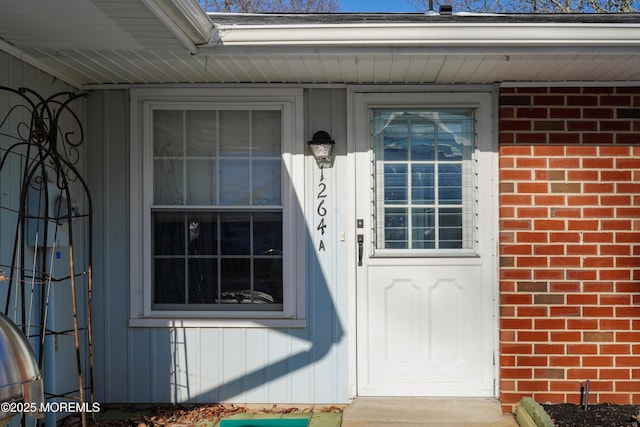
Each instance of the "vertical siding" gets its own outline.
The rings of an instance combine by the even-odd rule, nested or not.
[[[19,204],[22,159],[12,154],[0,172],[0,255],[0,269],[8,273],[8,266],[11,262],[17,219],[15,211]],[[74,339],[71,335],[50,335],[45,339],[44,368],[43,372],[45,393],[58,395],[78,389]],[[0,85],[14,89],[24,87],[32,90],[45,98],[60,92],[78,92],[78,90],[4,52],[0,52]],[[18,125],[22,122],[29,124],[29,113],[24,109],[14,110],[5,121],[8,112],[16,105],[25,105],[21,97],[2,90],[0,97],[0,157],[4,155],[9,147],[17,142]],[[69,282],[65,280],[54,284],[51,289],[48,316],[47,329],[58,332],[72,329],[71,302]],[[74,252],[77,271],[85,268],[87,260],[86,229],[87,221],[80,219],[74,223]],[[66,277],[69,273],[68,249],[61,247],[52,269],[54,277]],[[79,137],[79,130],[75,122],[66,113],[61,115],[59,125],[62,132],[74,132],[71,138]],[[88,202],[77,182],[70,185],[71,194],[78,202],[82,212],[86,212]],[[79,318],[83,325],[87,294],[83,291],[84,280],[78,278]],[[81,175],[84,175],[84,153],[87,143],[86,139],[77,152],[71,153],[79,156],[76,165]],[[84,100],[75,100],[69,105],[83,125]],[[35,297],[31,322],[35,325],[39,323],[39,298]],[[0,282],[0,307],[3,312],[7,294],[7,285]],[[54,423],[58,414],[47,414],[47,424]],[[32,339],[35,355],[40,344],[37,339]],[[26,256],[32,258],[33,249],[26,249]],[[23,126],[20,130],[20,135],[25,135],[28,128]],[[24,266],[32,266],[32,259],[27,259]],[[12,302],[16,294],[15,287],[12,293]],[[80,343],[87,344],[84,335]],[[49,251],[46,258],[52,259]],[[36,286],[35,295],[40,295]],[[59,141],[58,146],[64,145]],[[33,328],[32,333],[38,332]]]
[[[342,206],[346,206],[344,187],[335,177],[347,170],[340,158],[333,169],[325,171],[325,180],[329,184],[327,204],[328,234],[325,238],[326,252],[317,252],[316,215],[308,218],[306,272],[307,329],[231,328],[128,328],[129,290],[129,186],[129,100],[126,90],[95,91],[88,103],[88,126],[93,149],[89,154],[89,176],[95,197],[96,261],[95,345],[97,398],[102,402],[208,402],[229,401],[243,403],[341,403],[348,401],[346,326],[346,246],[338,237],[346,222]],[[346,154],[346,94],[344,90],[314,89],[305,95],[306,138],[320,129],[330,131],[341,155]],[[306,212],[313,212],[319,172],[314,160],[309,155],[306,161]]]

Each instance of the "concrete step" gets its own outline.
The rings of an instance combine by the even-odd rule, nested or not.
[[[391,397],[379,398],[357,398],[343,412],[341,427],[490,427],[518,427],[514,416],[510,414],[503,414],[499,403],[496,399],[474,398],[441,398]]]

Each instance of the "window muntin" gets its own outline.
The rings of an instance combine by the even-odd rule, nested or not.
[[[152,110],[153,191],[151,213],[151,294],[153,310],[263,310],[282,311],[283,305],[282,111],[278,109],[167,109],[157,108]]]
[[[477,245],[476,207],[477,203],[475,144],[475,122],[473,109],[413,109],[409,110],[391,109],[373,109],[374,194],[375,214],[374,241],[377,254],[405,252],[430,253],[437,254],[452,251],[473,252]]]

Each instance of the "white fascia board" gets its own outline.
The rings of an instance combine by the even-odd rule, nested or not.
[[[640,24],[600,24],[538,23],[524,24],[476,23],[453,23],[403,24],[337,24],[285,25],[215,25],[214,37],[207,47],[222,46],[355,46],[498,46],[511,47],[528,46],[546,47],[561,46],[592,47],[615,46],[640,46]]]

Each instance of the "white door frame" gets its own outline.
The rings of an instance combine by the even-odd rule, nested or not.
[[[356,141],[358,130],[355,125],[354,100],[357,94],[366,93],[406,93],[408,99],[414,94],[432,94],[439,100],[443,100],[444,94],[452,94],[452,99],[458,99],[466,93],[479,92],[487,93],[491,96],[490,116],[489,123],[482,123],[478,126],[490,126],[487,132],[491,134],[493,149],[491,153],[485,153],[489,158],[484,162],[492,165],[491,171],[482,171],[491,175],[492,197],[493,220],[491,242],[494,248],[492,252],[494,277],[492,293],[493,303],[493,315],[494,381],[494,397],[499,396],[499,328],[498,239],[498,162],[497,141],[498,125],[497,92],[495,86],[467,86],[463,88],[452,86],[426,86],[351,86],[347,88],[347,163],[348,167],[346,188],[347,188],[349,204],[347,213],[348,217],[347,223],[348,227],[347,235],[348,247],[348,319],[349,393],[352,398],[358,397],[357,368],[357,299],[356,288],[357,266],[356,195]],[[438,103],[439,107],[448,106],[446,102]],[[403,106],[412,105],[409,99]]]

